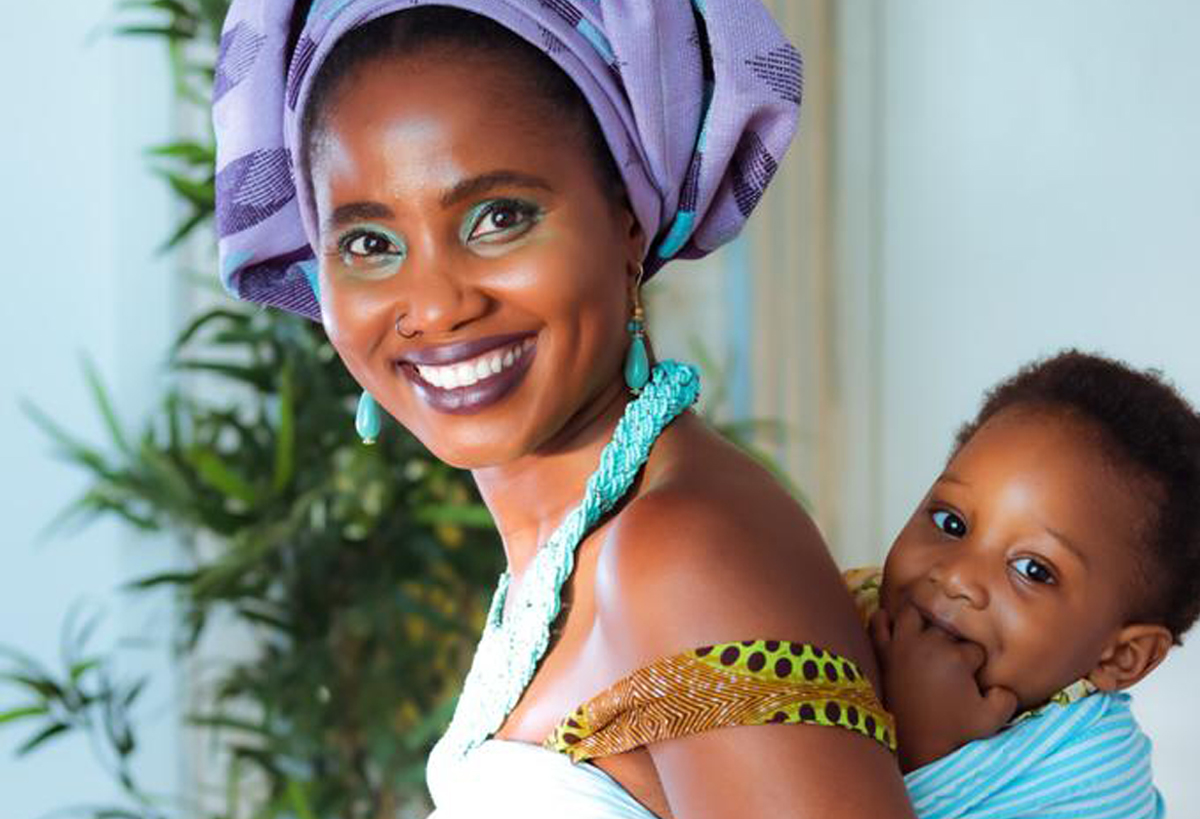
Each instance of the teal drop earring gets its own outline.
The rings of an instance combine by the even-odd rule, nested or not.
[[[364,390],[360,398],[357,409],[355,422],[356,430],[364,445],[371,445],[375,443],[380,433],[381,424],[379,408],[374,398],[368,391]]]
[[[631,339],[625,362],[624,375],[627,386],[634,395],[638,395],[649,380],[650,372],[649,358],[645,341],[645,323],[644,312],[641,300],[641,281],[645,270],[639,265],[638,275],[633,290],[633,315],[627,327]]]

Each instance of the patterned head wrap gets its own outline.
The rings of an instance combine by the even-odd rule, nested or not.
[[[289,0],[234,0],[226,21],[217,64],[213,102],[217,142],[216,215],[223,282],[238,297],[321,320],[313,289],[317,232],[315,209],[307,181],[296,177],[301,120],[312,81],[336,42],[351,30],[384,15],[426,5],[451,6],[488,17],[540,48],[575,81],[593,110],[623,178],[637,219],[653,242],[646,263],[648,275],[672,257],[700,258],[734,237],[762,196],[795,132],[801,95],[801,58],[758,0],[343,0],[315,0],[294,50],[286,55],[294,4]]]

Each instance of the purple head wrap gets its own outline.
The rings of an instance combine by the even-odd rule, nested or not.
[[[286,54],[294,3],[289,0],[233,0],[221,40],[213,102],[218,151],[216,209],[222,276],[226,288],[238,297],[321,320],[314,292],[316,228],[315,210],[307,180],[296,178],[300,123],[314,76],[338,39],[355,28],[384,15],[426,5],[452,6],[490,18],[538,47],[573,79],[592,107],[627,188],[636,217],[652,243],[645,265],[651,274],[672,257],[700,258],[735,236],[763,194],[795,132],[801,95],[801,58],[758,0],[326,0],[315,0],[293,53]]]

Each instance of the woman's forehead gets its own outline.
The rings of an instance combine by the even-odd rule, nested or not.
[[[367,157],[393,166],[427,163],[431,172],[463,173],[462,164],[537,166],[553,161],[559,149],[582,149],[581,133],[569,117],[555,116],[549,105],[530,90],[532,85],[504,61],[484,54],[453,61],[431,54],[383,59],[348,77],[333,97],[313,141],[313,165],[324,164],[326,172],[345,173],[354,170],[353,163]],[[452,163],[440,169],[438,163]]]

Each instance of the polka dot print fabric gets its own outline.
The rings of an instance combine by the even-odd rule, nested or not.
[[[622,753],[651,743],[730,726],[774,724],[807,724],[844,728],[867,736],[895,751],[895,731],[892,717],[884,710],[871,685],[852,661],[809,644],[775,640],[751,640],[706,646],[658,661],[624,678],[588,702],[562,721],[545,741],[545,747],[567,754],[576,762]]]

